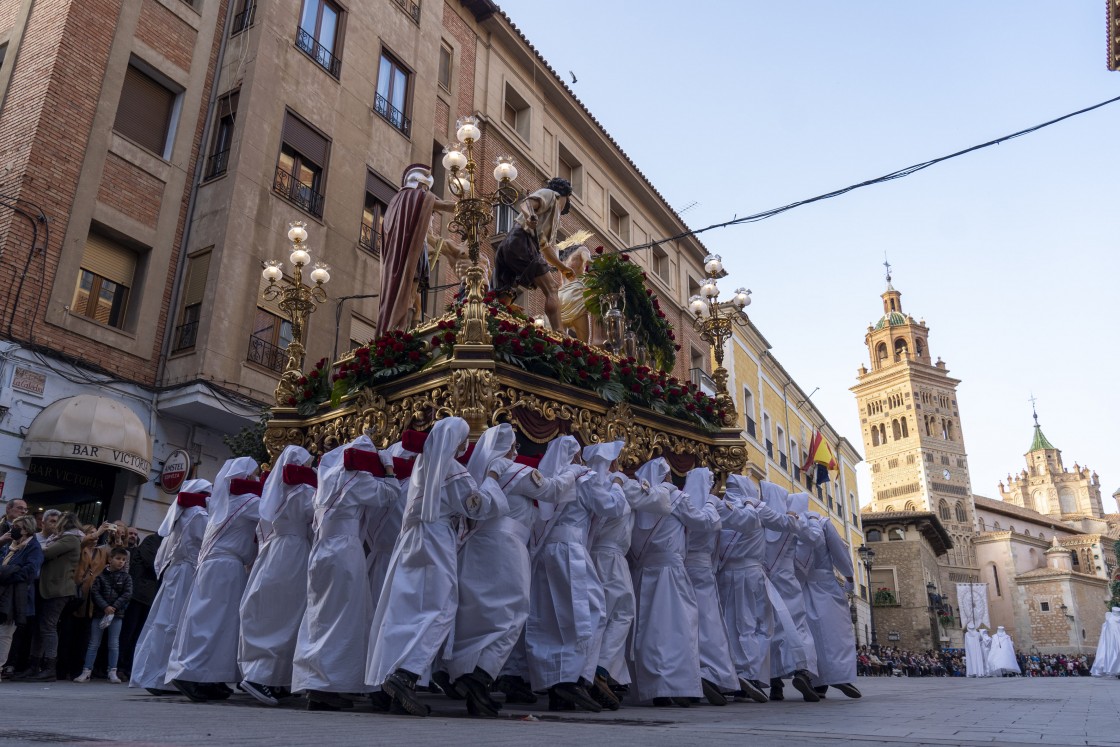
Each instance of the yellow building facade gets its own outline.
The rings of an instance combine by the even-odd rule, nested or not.
[[[748,454],[748,471],[752,477],[782,486],[792,493],[809,493],[811,509],[829,518],[850,549],[856,580],[856,592],[853,598],[857,639],[861,644],[870,641],[869,612],[869,585],[856,551],[865,542],[859,514],[859,500],[855,468],[862,458],[850,441],[839,433],[813,404],[808,393],[796,382],[771,352],[771,345],[753,323],[748,321],[745,326],[737,327],[725,347],[724,364],[728,371],[728,389],[735,401]],[[831,473],[829,483],[814,485],[801,470],[807,448],[818,429],[836,457],[838,469]]]

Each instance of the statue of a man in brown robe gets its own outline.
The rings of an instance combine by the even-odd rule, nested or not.
[[[378,336],[397,329],[409,329],[420,319],[420,287],[426,287],[429,279],[429,263],[425,243],[433,212],[453,212],[454,201],[440,200],[430,192],[433,182],[430,166],[422,164],[412,164],[406,168],[402,176],[402,188],[389,203],[385,212],[382,228],[381,278],[376,331]]]

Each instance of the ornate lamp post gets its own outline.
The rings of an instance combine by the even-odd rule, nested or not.
[[[734,401],[727,389],[728,372],[723,366],[725,343],[732,333],[735,325],[745,326],[749,322],[744,309],[751,304],[750,289],[738,288],[730,300],[734,312],[721,305],[717,280],[724,272],[721,256],[713,254],[705,258],[705,270],[708,275],[698,294],[689,299],[689,310],[694,316],[694,326],[699,331],[701,338],[711,345],[715,355],[717,368],[712,372],[717,391],[715,398],[719,408],[724,411],[723,426],[733,426],[738,420]]]
[[[492,218],[494,205],[510,206],[518,199],[518,192],[511,182],[519,175],[511,157],[498,156],[493,174],[498,186],[493,193],[484,193],[478,188],[479,166],[474,159],[474,147],[481,135],[476,116],[465,116],[457,120],[456,143],[447,146],[442,162],[448,173],[448,188],[457,201],[453,219],[448,227],[461,237],[467,247],[471,264],[466,273],[466,292],[463,321],[457,340],[458,344],[488,345],[490,341],[483,301],[484,272],[478,261],[482,239],[487,237],[486,229]]]
[[[877,631],[875,626],[873,593],[871,591],[871,572],[875,555],[875,551],[866,545],[862,545],[856,550],[866,571],[867,585],[869,592],[870,611],[871,641],[870,645],[873,652],[877,654],[879,650],[879,644],[877,638]]]
[[[276,404],[287,407],[288,400],[298,390],[305,350],[302,341],[303,330],[309,316],[327,297],[324,286],[330,279],[329,266],[318,261],[310,273],[314,286],[305,285],[302,280],[302,269],[311,262],[311,256],[305,245],[308,235],[305,222],[295,221],[289,224],[287,237],[291,243],[290,261],[293,267],[292,277],[285,277],[282,263],[275,260],[267,261],[261,275],[269,282],[262,295],[269,301],[280,299],[278,305],[288,316],[292,325],[292,338],[286,349],[288,359],[275,393]]]

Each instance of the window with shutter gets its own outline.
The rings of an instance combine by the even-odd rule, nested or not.
[[[374,325],[357,316],[353,316],[351,322],[350,335],[350,350],[364,346],[377,337],[376,330]]]
[[[162,158],[166,156],[168,141],[177,94],[134,66],[129,64],[122,89],[114,126],[116,132]]]
[[[239,96],[239,91],[233,91],[219,99],[216,113],[217,119],[214,138],[206,169],[206,178],[211,179],[224,174],[227,170],[230,152],[232,147],[237,108]]]
[[[98,233],[91,232],[87,237],[76,288],[70,311],[106,325],[120,328],[124,327],[129,290],[133,286],[138,256],[131,250]]]
[[[316,217],[322,217],[324,198],[322,192],[325,171],[328,160],[330,143],[326,138],[288,111],[285,116],[282,134],[283,141],[273,187],[274,191]]]
[[[189,259],[183,297],[183,307],[180,324],[176,328],[174,334],[172,352],[189,349],[195,346],[211,256],[209,251]]]
[[[358,245],[376,255],[380,253],[382,223],[387,206],[397,191],[395,187],[387,181],[371,171],[367,171],[366,193]]]
[[[387,53],[383,52],[380,60],[374,109],[381,116],[406,136],[410,135],[411,129],[410,110],[411,88],[411,72],[399,61]]]

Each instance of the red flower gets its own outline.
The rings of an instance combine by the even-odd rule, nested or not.
[[[301,385],[306,385],[308,381],[306,377],[301,376],[298,382]]]
[[[604,250],[602,246],[598,246],[595,250],[595,254],[602,255]]]
[[[395,342],[391,345],[394,352],[402,352],[404,349],[404,345],[399,342]]]
[[[431,347],[436,348],[438,348],[441,344],[440,338],[434,336],[431,340]]]
[[[530,334],[530,330],[526,327],[518,331],[518,336],[523,339],[528,338]]]
[[[402,338],[405,342],[410,342],[414,339],[412,334],[410,333],[405,333]]]
[[[629,256],[626,254],[620,254],[619,256],[620,260],[625,262],[629,262],[630,260]]]
[[[578,375],[581,380],[586,380],[588,377],[588,372],[585,370],[580,370]]]
[[[408,351],[408,357],[410,361],[416,361],[420,359],[420,352],[416,350]]]
[[[620,375],[625,376],[629,376],[632,372],[630,368],[624,365],[619,371]]]
[[[680,351],[682,349],[680,344],[676,344],[675,343],[674,348],[676,351]]]
[[[443,335],[443,340],[445,344],[450,344],[454,342],[455,338],[455,334],[452,332],[448,332]]]
[[[533,345],[533,352],[538,355],[543,353],[545,349],[544,343],[539,342],[535,342]]]
[[[597,365],[600,360],[600,356],[592,354],[588,357],[587,361],[589,365]]]
[[[652,290],[647,288],[645,292],[648,297],[652,297],[653,296],[653,292]]]
[[[311,399],[314,393],[312,389],[306,389],[303,391],[303,395],[304,399]]]
[[[315,369],[310,372],[309,371],[309,376],[313,378],[318,378],[320,375],[320,371],[317,369]]]
[[[295,397],[289,397],[286,403],[290,406],[294,406],[298,403]]]
[[[489,307],[488,311],[491,316],[497,316],[498,314],[498,309],[494,307]]]
[[[691,403],[686,403],[685,406],[686,411],[690,412],[694,412],[696,410],[696,406],[693,403],[689,402]]]
[[[512,341],[511,346],[513,352],[520,355],[524,351],[521,342],[516,338]]]
[[[567,354],[559,350],[555,355],[555,360],[559,363],[564,363],[567,359]]]
[[[508,337],[503,334],[496,334],[493,338],[494,345],[504,345],[508,341]]]
[[[642,390],[642,385],[636,382],[631,385],[631,391],[639,394]]]

